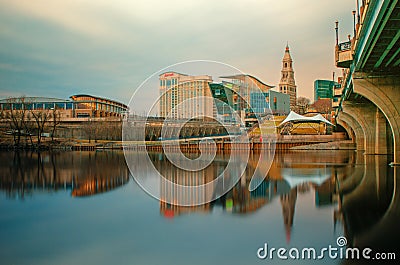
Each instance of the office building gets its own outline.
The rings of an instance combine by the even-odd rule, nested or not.
[[[320,99],[333,99],[335,86],[339,86],[339,84],[331,80],[315,80],[314,83],[314,101],[316,101]]]
[[[199,117],[197,118],[206,117],[214,117],[215,111],[213,100],[209,85],[212,81],[211,76],[206,75],[192,76],[174,72],[167,72],[159,75],[159,82],[160,80],[159,89],[160,94],[159,103],[159,108],[160,116],[172,119],[185,119]]]
[[[270,114],[283,115],[287,115],[290,111],[290,97],[288,94],[284,94],[273,90],[269,90],[268,92],[252,92],[250,96],[250,102],[252,110],[256,115],[262,115],[272,113]]]
[[[56,110],[62,119],[74,118],[111,117],[124,117],[128,114],[129,108],[128,106],[122,103],[112,100],[95,96],[83,94],[70,96],[70,99],[63,99],[44,97],[25,97],[4,99],[0,100],[0,110],[5,113],[12,110],[26,110],[33,111]]]

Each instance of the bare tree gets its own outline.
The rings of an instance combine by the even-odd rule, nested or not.
[[[52,127],[51,138],[53,143],[54,141],[54,136],[58,125],[60,124],[61,120],[61,115],[59,110],[56,109],[58,108],[52,108],[52,114],[51,112],[52,122]]]
[[[301,97],[297,98],[297,103],[296,101],[297,109],[298,113],[302,115],[306,113],[310,104],[310,99],[309,99],[305,97]]]
[[[87,122],[84,124],[83,129],[83,130],[88,138],[89,142],[90,144],[92,139],[94,139],[96,142],[100,129],[100,122],[96,121],[93,121],[93,120],[89,118]]]
[[[9,110],[9,119],[8,119],[11,131],[12,131],[15,146],[19,146],[20,145],[21,135],[23,134],[23,130],[25,126],[26,110],[25,101],[25,97],[21,97],[17,98],[11,98],[7,99],[7,103]]]
[[[97,126],[96,125],[97,131],[97,135],[98,139],[107,140],[120,140],[122,135],[122,121],[119,119],[108,119],[110,120],[98,121],[96,122]]]
[[[97,124],[96,129],[97,127],[97,132],[96,134],[98,139],[107,140],[109,140],[109,136],[111,132],[112,134],[112,127],[111,129],[108,123],[109,122],[104,121],[97,121],[96,124]]]
[[[9,124],[7,122],[7,116],[8,116],[6,112],[5,112],[3,108],[1,108],[0,111],[0,120],[3,126],[3,123]]]
[[[43,133],[45,129],[46,124],[49,120],[51,115],[50,111],[45,109],[46,110],[39,110],[31,111],[32,116],[34,119],[36,125],[37,133],[37,145],[40,146],[42,141]]]
[[[26,115],[26,118],[24,124],[25,137],[29,137],[31,145],[33,145],[33,141],[32,137],[35,126],[35,124],[32,117],[32,113],[30,112],[29,111]]]
[[[315,102],[314,102],[313,106],[317,112],[324,114],[330,114],[330,113],[332,110],[332,100],[330,99],[320,99]]]

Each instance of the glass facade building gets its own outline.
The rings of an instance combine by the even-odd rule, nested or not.
[[[250,95],[250,104],[253,112],[258,115],[269,113],[280,115],[287,115],[290,111],[290,95],[278,92],[273,90],[269,90],[268,92],[252,92]]]
[[[333,99],[333,93],[335,85],[339,85],[339,84],[331,80],[315,80],[314,83],[314,101],[316,101],[319,99]]]
[[[41,97],[30,97],[16,98],[0,99],[0,110],[4,111],[21,110],[37,111],[50,110],[58,110],[61,114],[62,118],[73,118],[96,117],[103,117],[116,116],[120,117],[127,114],[129,110],[128,106],[122,103],[112,100],[89,95],[72,95],[70,100],[64,99]]]

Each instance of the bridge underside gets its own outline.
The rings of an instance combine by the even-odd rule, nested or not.
[[[376,21],[365,21],[363,26],[366,25],[365,30],[367,30],[370,25],[372,29],[368,34],[364,31],[367,38],[367,44],[365,49],[360,54],[360,59],[357,63],[356,67],[357,71],[361,69],[365,72],[371,72],[396,73],[399,71],[400,59],[400,2],[396,1],[380,1],[383,2]],[[379,4],[380,3],[371,2],[372,8],[378,8]],[[373,6],[374,3],[378,6]],[[372,12],[370,12],[370,13],[372,17]]]
[[[362,1],[361,7],[358,11],[358,22],[355,28],[354,38],[350,41],[350,49],[344,49],[337,45],[337,66],[349,68],[345,71],[344,90],[337,115],[337,120],[349,133],[354,132],[352,136],[358,150],[364,150],[364,154],[393,154],[393,165],[400,165],[400,33],[400,0],[388,0],[382,1],[372,0],[370,1]],[[346,52],[350,57],[345,57]],[[347,64],[343,64],[346,60]]]
[[[358,150],[364,150],[364,154],[393,154],[394,159],[392,164],[396,165],[400,164],[400,98],[398,94],[400,90],[400,76],[385,76],[377,77],[370,74],[362,73],[354,73],[352,81],[352,89],[345,101],[342,102],[342,110],[338,113],[337,122],[346,129],[350,137],[354,137],[353,141],[355,142]]]

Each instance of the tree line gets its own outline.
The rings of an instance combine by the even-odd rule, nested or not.
[[[61,119],[61,115],[59,110],[57,107],[49,109],[39,109],[33,110],[26,107],[30,104],[25,97],[21,97],[17,98],[9,98],[0,111],[0,120],[7,124],[9,129],[7,133],[13,135],[13,141],[15,146],[21,146],[21,138],[25,137],[25,144],[29,138],[30,145],[34,145],[34,141],[33,138],[36,138],[36,143],[38,147],[42,144],[45,130],[50,130],[51,141],[54,141],[54,136]],[[13,106],[19,106],[14,108]]]
[[[39,148],[44,142],[44,138],[51,137],[51,144],[56,143],[57,131],[62,120],[61,109],[55,105],[54,108],[30,109],[31,102],[25,97],[9,98],[0,110],[0,120],[2,124],[6,126],[6,133],[12,136],[14,146],[19,147],[30,144],[31,146]],[[121,131],[122,129],[121,122],[99,121],[95,119],[88,118],[87,122],[83,122],[79,125],[79,129],[89,142],[100,140],[121,140]],[[63,136],[66,138],[75,138],[72,132],[71,135]],[[70,128],[63,128],[67,133]]]

